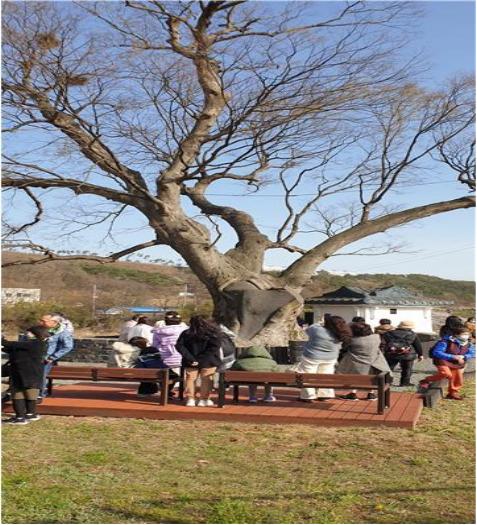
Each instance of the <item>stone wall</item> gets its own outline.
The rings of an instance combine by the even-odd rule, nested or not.
[[[60,362],[77,362],[100,363],[107,363],[112,352],[112,344],[118,340],[117,338],[90,338],[88,339],[75,339],[75,345],[74,350],[62,358]]]
[[[112,346],[114,342],[117,342],[117,338],[111,337],[97,337],[99,338],[75,339],[75,349],[60,360],[62,362],[93,363],[108,363],[109,357],[113,351]],[[283,347],[277,347],[270,350],[275,360],[280,364],[295,363],[299,359],[301,352],[302,340],[295,342],[290,342],[290,349]],[[428,348],[433,344],[433,338],[426,334],[422,334],[421,338],[425,355],[427,356]]]

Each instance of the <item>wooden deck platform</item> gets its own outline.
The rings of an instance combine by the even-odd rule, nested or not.
[[[135,384],[103,383],[77,383],[55,387],[53,397],[46,398],[39,407],[39,413],[50,415],[115,417],[169,420],[213,420],[231,422],[238,422],[282,424],[305,424],[321,426],[380,426],[414,428],[422,411],[423,404],[421,396],[411,393],[392,393],[392,407],[382,415],[376,415],[376,401],[361,400],[357,402],[348,400],[336,399],[308,404],[297,401],[299,391],[292,389],[274,389],[277,399],[275,403],[259,403],[252,405],[246,401],[246,388],[240,389],[240,400],[238,404],[232,404],[230,391],[227,395],[225,407],[221,409],[216,407],[187,407],[176,399],[164,407],[159,405],[155,397],[140,398],[136,394]],[[6,405],[5,410],[10,411],[12,405]],[[363,393],[358,393],[358,397],[365,397]]]

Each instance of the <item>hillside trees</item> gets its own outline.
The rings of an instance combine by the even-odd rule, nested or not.
[[[417,184],[437,165],[455,173],[464,190],[475,189],[475,166],[472,127],[474,112],[471,78],[455,78],[438,91],[428,91],[414,81],[418,59],[400,59],[403,29],[414,15],[412,5],[403,2],[310,4],[285,3],[129,1],[79,4],[5,2],[3,20],[4,116],[7,138],[4,156],[4,189],[29,199],[34,214],[20,224],[5,215],[6,247],[27,246],[45,256],[34,262],[73,258],[111,262],[145,248],[166,244],[179,253],[212,294],[216,318],[250,341],[281,342],[288,323],[303,305],[302,290],[317,267],[344,247],[366,237],[435,214],[475,206],[471,196],[401,209],[393,200],[395,188]],[[51,212],[45,213],[52,192],[75,197],[84,206],[75,217],[69,200],[56,224],[62,229],[77,231],[111,222],[110,231],[133,209],[143,214],[151,231],[151,239],[106,255],[61,255],[34,240],[44,220],[51,220]],[[212,196],[213,188],[226,180],[242,184],[247,192],[259,192],[270,183],[279,184],[283,198],[283,222],[277,225],[274,237],[264,234],[250,214],[231,203],[221,204]],[[266,252],[278,249],[297,254],[293,264],[275,276],[262,270]],[[218,248],[224,224],[236,234],[236,244],[225,251]],[[296,244],[305,222],[316,234],[312,248]],[[294,197],[303,188],[313,188],[309,200],[298,205]],[[346,191],[346,205],[333,201]],[[28,148],[19,147],[21,136],[28,137]]]

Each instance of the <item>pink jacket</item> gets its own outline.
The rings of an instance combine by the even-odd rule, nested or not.
[[[167,367],[172,368],[180,367],[182,362],[182,355],[176,350],[175,345],[181,333],[189,327],[183,323],[179,325],[172,325],[159,327],[153,331],[153,341],[152,346],[157,348],[163,361]]]

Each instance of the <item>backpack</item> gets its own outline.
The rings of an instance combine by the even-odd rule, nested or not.
[[[407,355],[411,353],[413,349],[412,346],[412,342],[408,341],[407,338],[402,338],[392,337],[392,332],[388,332],[388,333],[384,335],[383,339],[382,349],[384,353],[390,357],[402,357]]]
[[[236,358],[236,353],[237,349],[231,337],[226,334],[223,331],[220,336],[220,340],[221,344],[220,349],[220,358],[223,366],[219,367],[219,371],[222,371],[231,367]]]
[[[233,341],[230,336],[229,337],[226,333],[222,332],[220,336],[221,350],[223,357],[226,358],[232,356],[235,358],[236,352],[236,347]]]
[[[428,356],[431,358],[434,358],[433,353],[434,350],[437,345],[441,342],[442,342],[442,339],[439,339],[439,340],[435,342],[429,350]],[[453,343],[453,341],[449,340],[447,340],[446,343],[446,352],[448,352],[450,347]]]
[[[384,353],[390,356],[403,356],[409,354],[412,350],[411,346],[403,342],[399,342],[385,341],[384,346]]]

